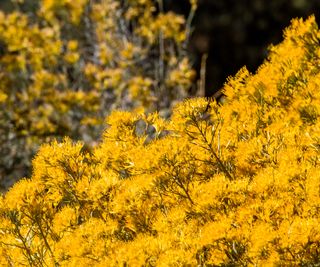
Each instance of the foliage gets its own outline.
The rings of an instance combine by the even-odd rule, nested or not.
[[[65,0],[44,0],[32,1],[34,9],[22,13],[25,1],[14,1],[22,9],[7,14],[0,12],[0,103],[1,107],[0,116],[1,127],[0,138],[0,175],[3,183],[11,183],[19,176],[26,175],[32,157],[40,144],[57,138],[61,140],[63,136],[69,136],[76,140],[81,139],[90,144],[100,136],[104,118],[114,108],[131,109],[144,106],[147,112],[158,110],[166,115],[175,101],[183,99],[188,93],[194,77],[185,49],[189,37],[190,25],[180,16],[171,12],[163,12],[157,1],[153,0],[132,1],[98,0],[94,1],[84,0],[73,1]],[[197,4],[193,3],[191,12],[194,13]]]
[[[132,113],[121,111],[113,112],[106,121],[108,127],[99,146],[91,150],[86,149],[81,142],[75,143],[67,139],[42,146],[33,163],[34,171],[31,179],[20,180],[1,200],[0,245],[1,265],[60,266],[285,266],[314,266],[320,261],[319,196],[320,181],[319,177],[320,147],[319,143],[320,71],[320,33],[313,17],[305,21],[293,20],[292,24],[285,32],[284,42],[270,49],[270,56],[254,75],[243,69],[225,84],[226,103],[222,105],[201,98],[191,99],[180,104],[175,108],[171,120],[164,120],[156,113],[145,115],[141,112]]]

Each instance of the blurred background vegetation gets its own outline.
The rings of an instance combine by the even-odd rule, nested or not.
[[[29,177],[31,172],[31,161],[40,145],[55,140],[61,141],[64,136],[83,141],[90,150],[99,139],[105,126],[104,120],[114,110],[142,110],[146,113],[157,111],[164,117],[170,116],[172,106],[191,95],[194,88],[195,72],[192,68],[187,49],[190,32],[191,23],[182,16],[170,11],[165,11],[162,3],[155,0],[34,0],[11,0],[4,4],[0,13],[0,125],[0,188],[6,188],[22,177]],[[196,3],[191,0],[190,19],[196,10]]]
[[[271,44],[276,44],[280,42],[282,38],[282,30],[290,24],[291,19],[298,17],[306,18],[314,14],[319,21],[320,4],[319,0],[218,0],[198,0],[198,8],[193,20],[193,33],[189,48],[194,60],[194,66],[199,75],[201,64],[201,55],[208,53],[207,67],[206,96],[212,95],[216,91],[221,88],[227,77],[236,73],[242,66],[246,65],[250,71],[254,72],[263,61],[267,55],[268,46]],[[187,0],[164,0],[164,7],[166,11],[172,10],[187,17],[190,10],[190,2]],[[0,0],[0,9],[9,11],[15,9],[17,5],[10,0]],[[28,0],[22,7],[26,10],[36,10],[37,1],[33,0]]]

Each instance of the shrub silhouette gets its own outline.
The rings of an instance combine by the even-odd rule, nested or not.
[[[83,140],[90,145],[101,133],[105,116],[113,109],[118,108],[129,110],[143,106],[147,112],[157,110],[165,114],[169,113],[171,105],[187,96],[192,85],[194,73],[190,66],[189,58],[185,50],[189,37],[190,25],[180,16],[171,12],[163,12],[157,1],[152,0],[142,1],[117,1],[111,0],[95,1],[39,0],[33,2],[33,8],[25,13],[18,11],[8,14],[0,13],[0,99],[1,103],[0,120],[2,125],[0,135],[0,175],[4,188],[13,183],[16,178],[27,175],[31,160],[39,145],[57,138],[61,140],[66,135],[75,140]],[[193,14],[196,7],[194,2],[190,13]]]
[[[251,74],[244,68],[234,77],[229,79],[224,88],[227,100],[221,106],[214,101],[198,98],[188,100],[177,105],[170,120],[164,120],[156,113],[146,115],[142,112],[115,111],[107,119],[107,128],[104,133],[102,142],[90,151],[84,148],[83,143],[69,140],[43,145],[33,162],[33,174],[31,179],[21,179],[0,201],[0,257],[2,265],[61,266],[172,266],[233,266],[314,265],[320,261],[319,200],[319,104],[320,98],[319,31],[313,16],[305,21],[296,19],[284,33],[284,42],[271,48],[269,57],[255,74]]]

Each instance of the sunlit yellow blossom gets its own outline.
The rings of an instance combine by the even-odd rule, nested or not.
[[[212,99],[194,98],[177,104],[170,119],[165,121],[158,113],[145,114],[143,107],[132,111],[114,111],[106,119],[106,128],[100,142],[92,148],[81,142],[74,142],[69,138],[43,145],[34,159],[32,176],[17,183],[0,199],[0,265],[61,266],[285,266],[318,265],[320,251],[319,210],[320,204],[319,189],[320,137],[319,106],[320,102],[319,83],[319,64],[314,43],[320,36],[313,16],[306,21],[295,20],[285,33],[285,41],[271,49],[271,54],[255,74],[250,74],[244,67],[235,77],[228,80],[224,88],[227,98],[223,106]],[[88,80],[98,83],[120,82],[121,70],[107,70],[90,63],[85,67]],[[47,85],[54,86],[56,78],[47,71],[38,71],[33,77],[36,88],[30,92],[40,97],[45,91],[43,77],[47,78]],[[153,83],[142,75],[131,79],[129,90],[138,92]],[[137,19],[138,9],[151,3],[147,0],[132,1],[134,8],[126,15]],[[86,98],[84,90],[68,95],[80,102]],[[52,112],[52,109],[39,108],[39,112]],[[131,58],[130,49],[121,55]],[[175,29],[160,27],[163,32],[170,31]]]

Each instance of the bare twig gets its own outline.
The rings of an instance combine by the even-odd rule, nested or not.
[[[204,97],[205,95],[206,77],[206,66],[208,55],[207,53],[206,53],[202,55],[201,62],[200,76],[199,85],[198,96]]]

